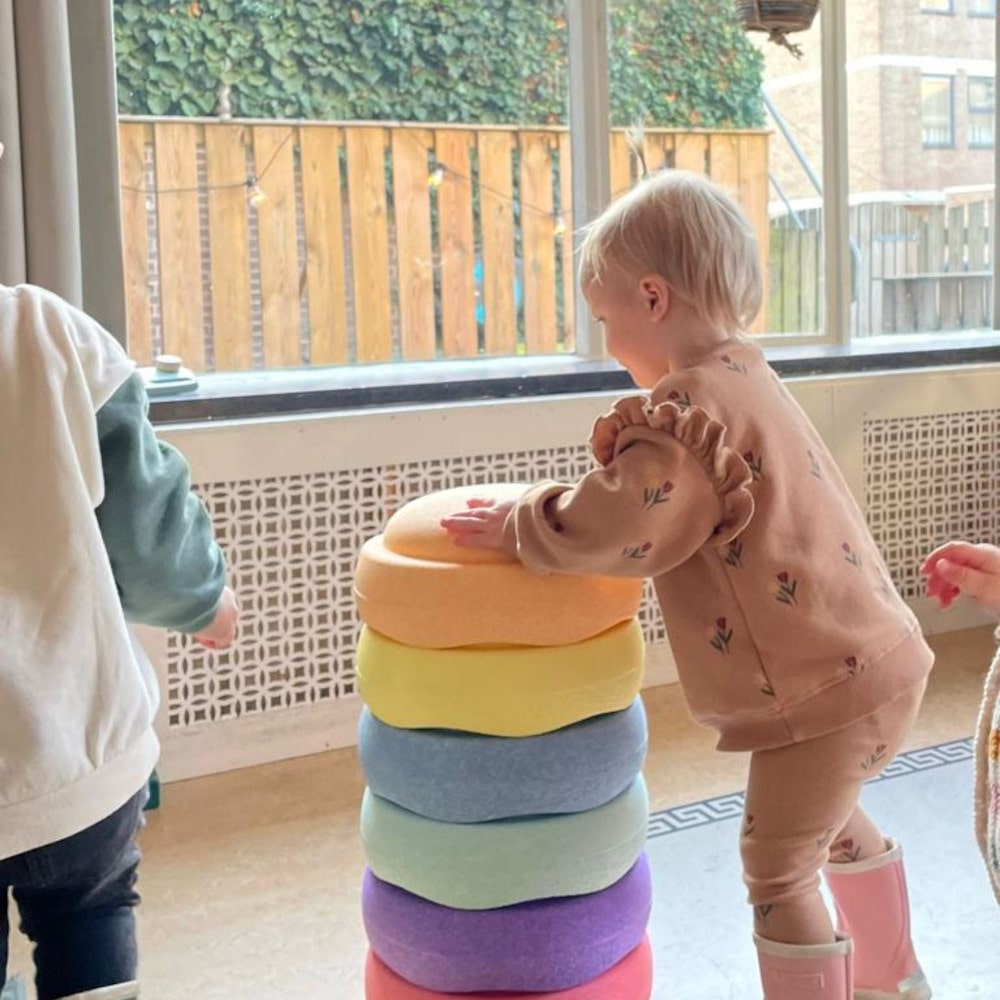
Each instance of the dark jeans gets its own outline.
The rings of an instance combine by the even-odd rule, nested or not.
[[[7,890],[11,888],[21,916],[21,929],[33,943],[38,1000],[52,1000],[93,989],[128,982],[136,978],[137,955],[133,907],[140,901],[134,887],[140,855],[135,843],[148,790],[144,788],[111,816],[74,836],[0,861],[0,989],[5,981],[8,950]]]

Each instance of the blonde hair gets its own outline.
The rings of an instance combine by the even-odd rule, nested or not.
[[[613,268],[637,279],[652,272],[663,277],[675,294],[693,307],[702,318],[725,331],[747,329],[761,308],[762,282],[757,242],[753,227],[736,201],[720,187],[697,173],[668,168],[640,182],[632,191],[615,201],[586,229],[580,252],[580,282],[585,287],[594,281],[601,283]]]

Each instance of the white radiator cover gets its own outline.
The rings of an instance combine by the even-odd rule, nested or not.
[[[182,449],[191,463],[193,478],[213,515],[243,610],[238,648],[214,656],[176,635],[140,630],[159,677],[164,698],[157,725],[163,745],[160,773],[165,782],[353,744],[359,708],[354,675],[354,653],[358,627],[350,586],[358,549],[401,503],[428,492],[465,483],[579,478],[591,465],[585,443],[592,418],[607,408],[615,396],[583,395],[361,411],[161,428],[162,436]],[[1000,364],[949,369],[788,380],[788,385],[818,427],[863,506],[899,588],[930,632],[965,627],[984,621],[976,610],[966,606],[941,616],[923,598],[916,568],[924,552],[948,537],[1000,540]],[[672,682],[676,675],[659,614],[648,587],[642,613],[648,644],[647,684]]]

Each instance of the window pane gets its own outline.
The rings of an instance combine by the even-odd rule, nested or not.
[[[821,31],[818,17],[810,30],[792,35],[789,40],[800,47],[803,55],[798,59],[785,48],[772,43],[759,33],[748,36],[765,60],[762,85],[769,135],[767,186],[769,226],[765,260],[767,280],[763,332],[785,338],[816,338],[827,333],[825,326],[822,207],[823,139],[821,80]]]
[[[995,16],[996,12],[996,0],[968,0],[969,7],[968,8],[970,15],[977,16]]]
[[[954,9],[953,0],[921,0],[920,5],[920,10],[925,12],[938,13],[953,13]]]
[[[921,114],[922,142],[925,147],[950,146],[954,143],[953,126],[953,80],[949,77],[940,77],[924,76],[921,81]]]
[[[994,78],[970,78],[968,82],[969,92],[968,106],[969,110],[969,147],[992,149],[994,145]]]
[[[676,0],[639,3],[634,0],[615,0],[610,4],[611,114],[611,188],[616,195],[632,188],[641,168],[629,149],[627,130],[637,119],[644,122],[646,163],[650,173],[665,168],[684,168],[707,174],[735,194],[757,230],[766,284],[763,307],[751,332],[815,335],[821,328],[819,197],[810,175],[818,182],[821,171],[821,121],[818,70],[814,86],[796,86],[805,65],[819,65],[818,24],[808,36],[795,36],[807,46],[807,58],[800,64],[785,51],[742,29],[731,4],[707,4],[699,0]],[[781,138],[768,111],[766,92],[789,129],[790,141]]]
[[[857,273],[852,320],[853,335],[863,337],[925,333],[936,340],[950,331],[977,331],[991,327],[992,230],[994,207],[994,164],[992,146],[992,112],[995,63],[994,22],[977,18],[933,19],[905,6],[888,9],[862,0],[847,0],[851,227],[857,250]]]
[[[504,355],[549,354],[574,350],[565,0],[452,0],[448,4],[379,0],[332,4],[317,0],[196,0],[175,4],[115,0],[125,219],[132,351],[143,361],[163,349],[199,372]]]

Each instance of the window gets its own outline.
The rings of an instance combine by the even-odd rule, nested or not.
[[[758,232],[765,282],[763,306],[753,331],[783,345],[813,343],[824,337],[824,214],[823,210],[824,136],[820,69],[823,30],[818,17],[810,31],[790,37],[803,51],[800,59],[754,33],[739,47],[724,39],[740,55],[736,60],[718,59],[723,73],[737,69],[744,79],[751,73],[759,74],[760,106],[748,103],[757,116],[745,125],[764,126],[766,133],[747,132],[734,146],[735,158],[728,149],[725,134],[710,142],[708,152],[709,171],[723,181],[738,174],[742,202]],[[710,82],[711,89],[727,101],[720,112],[731,115],[748,96],[721,80]],[[683,52],[674,57],[678,66],[683,66]]]
[[[256,381],[218,381],[248,391],[267,377],[317,388],[361,365],[501,358],[527,359],[529,372],[571,369],[574,358],[603,356],[576,295],[574,235],[607,198],[631,187],[639,171],[624,133],[639,117],[645,122],[647,167],[701,170],[735,191],[759,234],[766,283],[764,307],[752,332],[769,345],[801,346],[923,331],[982,330],[991,325],[992,156],[967,151],[993,148],[993,21],[967,20],[959,59],[952,18],[923,18],[921,12],[955,13],[947,1],[905,5],[905,12],[866,0],[824,6],[812,29],[789,36],[803,58],[742,29],[732,6],[687,0],[456,0],[447,4],[357,0],[342,19],[317,0],[200,0],[172,5],[115,0],[123,201],[132,352],[143,362],[160,351],[179,354],[198,374],[250,373]],[[956,119],[954,76],[919,69],[957,64],[969,91]],[[608,103],[611,129],[570,102],[570,94],[586,93],[588,109]],[[847,83],[825,88],[823,74],[833,58],[847,65]],[[824,26],[872,22],[874,30],[831,37]],[[403,375],[374,372],[371,380],[437,379],[411,366]],[[609,142],[609,179],[597,167]],[[970,11],[994,8],[982,0],[968,0]],[[607,6],[607,51],[599,17]]]
[[[968,11],[970,16],[975,17],[996,17],[996,0],[968,0]]]
[[[946,148],[954,146],[954,82],[952,77],[924,75],[921,79],[921,125],[922,143],[925,148]]]
[[[925,13],[936,14],[954,14],[954,0],[921,0],[920,5],[920,10]]]
[[[987,77],[970,77],[968,83],[969,139],[969,147],[981,149],[993,149],[995,142],[995,79]]]
[[[455,0],[446,4],[415,4],[399,0],[339,5],[262,0],[196,1],[182,4],[116,3],[116,17],[126,255],[129,262],[130,349],[141,361],[166,350],[198,373],[573,353],[574,334],[566,25],[561,2]]]
[[[943,341],[950,332],[979,333],[992,328],[990,221],[994,211],[993,156],[971,151],[977,140],[992,143],[993,77],[958,77],[963,88],[968,84],[968,113],[955,114],[955,76],[920,74],[919,66],[933,59],[957,61],[953,21],[932,19],[919,22],[921,58],[900,57],[897,43],[875,35],[854,34],[847,45],[848,101],[849,219],[854,242],[855,274],[852,291],[851,332],[856,341],[908,337]],[[989,67],[995,56],[994,22],[966,21],[962,62]],[[868,8],[868,0],[847,0],[845,16],[850,24]]]

